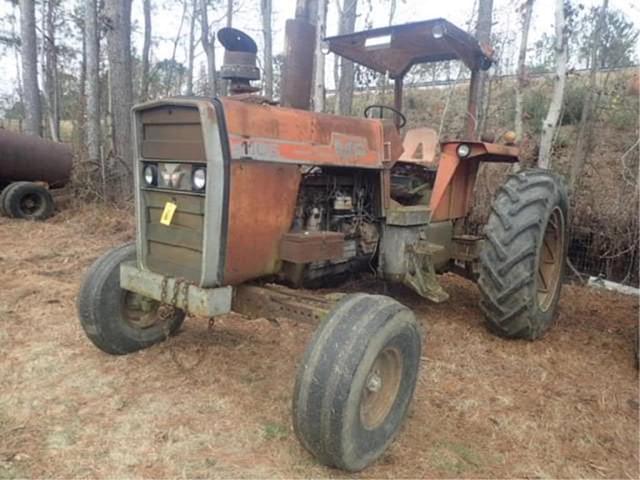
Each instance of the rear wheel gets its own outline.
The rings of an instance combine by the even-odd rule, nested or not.
[[[351,471],[361,470],[374,461],[384,452],[394,438],[406,415],[415,389],[421,355],[421,338],[413,313],[403,305],[388,297],[376,295],[357,294],[345,297],[321,323],[308,346],[296,380],[293,403],[293,421],[295,431],[303,446],[323,464]]]
[[[505,184],[499,189],[485,230],[486,238],[480,257],[480,273],[478,283],[482,295],[481,306],[491,330],[502,336],[532,340],[541,337],[550,326],[554,317],[561,290],[568,245],[567,231],[568,221],[568,196],[563,180],[549,171],[541,170],[524,170],[509,177]]]
[[[135,260],[136,254],[135,245],[127,244],[109,251],[97,260],[90,268],[81,287],[77,304],[81,324],[89,339],[100,349],[111,354],[126,354],[145,348],[161,341],[177,331],[183,322],[185,315],[183,311],[120,288],[120,265],[126,261]]]
[[[40,185],[29,182],[17,182],[8,186],[3,193],[3,207],[7,215],[14,218],[34,220],[44,220],[50,217],[54,211],[54,202],[52,196],[46,188]]]

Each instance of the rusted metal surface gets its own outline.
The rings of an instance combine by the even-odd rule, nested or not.
[[[382,121],[330,115],[249,103],[223,98],[232,158],[281,163],[329,166],[342,166],[383,169],[383,128]]]
[[[38,137],[11,132],[0,128],[0,183],[8,183],[16,181],[36,181],[45,182],[52,187],[61,187],[67,184],[70,178],[72,166],[72,152],[70,146],[60,143],[48,141]]]
[[[475,38],[444,19],[439,18],[425,21],[368,30],[351,34],[326,38],[330,51],[381,73],[389,72],[392,78],[402,77],[414,64],[430,62],[460,59],[472,70],[488,69],[492,60],[486,51],[482,49]]]
[[[401,161],[426,166],[434,167],[436,164],[436,153],[438,142],[438,134],[434,129],[425,127],[421,128],[416,128],[406,131],[402,145],[404,150],[398,159]]]
[[[279,268],[279,249],[282,236],[290,230],[295,208],[301,176],[298,166],[291,164],[278,164],[238,160],[234,160],[231,165],[228,230],[226,241],[226,258],[223,285],[235,285],[244,281],[276,273]]]
[[[479,161],[475,158],[466,158],[462,160],[458,157],[456,150],[458,143],[448,143],[443,144],[436,177],[430,202],[430,207],[433,213],[432,220],[436,221],[463,217],[469,212]]]
[[[518,161],[518,149],[515,147],[491,143],[474,142],[445,142],[442,146],[436,179],[430,201],[430,207],[433,212],[432,221],[460,218],[464,217],[469,211],[473,197],[473,191],[479,162],[500,162],[513,163]],[[463,143],[470,145],[470,154],[461,160],[457,155],[456,148]]]
[[[251,285],[240,285],[234,289],[234,297],[232,301],[232,311],[254,318],[265,318],[269,319],[286,318],[296,321],[318,323],[333,307],[338,299],[335,295],[329,296],[315,294],[293,290],[279,285],[269,284],[261,286]]]
[[[282,77],[281,94],[281,102],[283,106],[298,109],[309,110],[310,104],[315,43],[315,27],[303,19],[297,18],[287,20],[285,26],[285,63]]]
[[[306,263],[327,260],[332,260],[341,258],[344,254],[344,234],[340,232],[321,231],[319,232],[305,232],[296,233],[289,233],[283,236],[280,246],[280,258],[285,261],[296,263]]]

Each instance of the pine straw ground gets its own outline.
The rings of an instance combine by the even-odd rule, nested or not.
[[[99,352],[85,337],[76,318],[75,298],[84,270],[103,250],[133,238],[130,214],[110,209],[69,210],[42,224],[0,219],[0,477],[91,477],[95,478],[164,477],[347,477],[343,473],[320,466],[298,445],[290,425],[289,411],[294,373],[313,326],[286,321],[244,320],[234,316],[218,319],[211,330],[204,319],[189,319],[178,337],[132,356],[114,357]],[[426,329],[425,358],[411,415],[396,442],[378,463],[357,476],[382,478],[541,477],[638,478],[638,373],[633,364],[633,338],[638,318],[637,299],[574,286],[564,288],[558,323],[543,340],[533,343],[496,339],[485,331],[477,305],[478,295],[473,284],[450,275],[442,279],[452,298],[446,305],[433,306],[404,290],[394,295],[414,309]],[[349,289],[379,290],[381,285],[368,280],[349,285]]]

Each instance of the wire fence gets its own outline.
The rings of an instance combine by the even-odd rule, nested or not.
[[[627,246],[624,250],[613,254],[609,252],[608,245],[615,243],[612,239],[602,238],[601,234],[582,227],[573,227],[570,232],[568,255],[570,262],[581,275],[599,277],[614,282],[632,286],[639,287],[640,281],[639,277],[640,267],[639,248],[637,244]]]

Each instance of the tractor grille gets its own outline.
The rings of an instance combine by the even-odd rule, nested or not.
[[[140,222],[142,233],[144,264],[148,269],[157,273],[198,283],[201,279],[203,250],[205,199],[205,195],[176,189],[147,187],[141,178],[140,213],[143,217]],[[197,107],[165,105],[142,111],[139,117],[140,151],[140,169],[147,162],[161,163],[166,162],[178,163],[205,164],[206,160],[199,113]],[[170,225],[160,223],[161,216],[167,202],[174,202],[177,206]]]
[[[195,195],[144,190],[143,194],[145,210],[146,265],[150,270],[162,274],[185,279],[195,282],[199,282],[201,275],[204,223],[204,197]],[[166,203],[171,201],[177,205],[177,209],[169,226],[160,223],[160,218]]]

